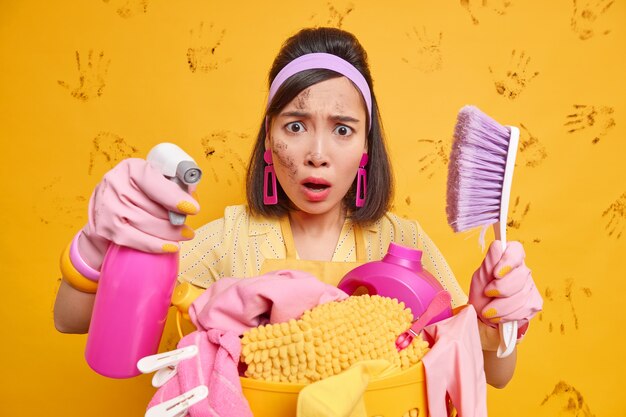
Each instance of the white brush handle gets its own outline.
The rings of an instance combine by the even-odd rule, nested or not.
[[[506,239],[506,229],[510,199],[513,175],[520,134],[519,129],[513,126],[508,126],[511,132],[510,133],[509,147],[507,151],[507,157],[504,174],[500,204],[499,222],[494,225],[494,229],[496,233],[496,238],[500,238],[503,243],[503,248],[504,250]]]
[[[507,155],[500,206],[500,221],[493,225],[496,239],[501,241],[503,254],[506,248],[506,230],[513,174],[518,146],[519,140],[519,129],[513,126],[509,126],[511,133]],[[500,342],[497,351],[497,358],[505,358],[511,354],[515,348],[518,330],[518,325],[517,321],[513,321],[499,324]]]
[[[500,343],[496,353],[498,358],[505,358],[509,356],[513,351],[516,345],[516,342],[518,330],[518,323],[519,322],[515,321],[508,322],[499,324],[500,339]]]
[[[513,351],[516,345],[517,334],[518,330],[518,321],[512,321],[510,322],[500,323],[499,325],[500,343],[496,353],[498,358],[504,358],[510,355]],[[501,230],[506,228],[505,224],[504,222],[499,222],[493,225],[496,239],[501,241],[503,253],[506,248],[506,232],[503,234]]]

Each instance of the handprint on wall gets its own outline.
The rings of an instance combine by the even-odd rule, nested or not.
[[[528,214],[531,208],[531,204],[529,202],[525,203],[521,202],[521,199],[518,195],[515,199],[511,199],[509,207],[509,211],[507,219],[507,228],[511,231],[515,231],[516,235],[522,228],[522,224],[524,220]],[[514,238],[524,244],[526,243],[526,239],[517,236]],[[540,243],[541,239],[539,237],[535,237],[532,239],[532,243]]]
[[[100,132],[92,141],[93,146],[90,155],[88,174],[91,176],[98,161],[102,161],[104,168],[97,170],[104,172],[114,167],[119,162],[124,159],[139,156],[139,150],[135,147],[126,142],[124,138],[109,132]]]
[[[557,326],[560,335],[565,335],[568,329],[578,330],[580,324],[574,301],[575,296],[578,297],[591,298],[593,294],[591,289],[587,287],[575,288],[575,283],[573,278],[569,278],[565,280],[563,287],[557,289],[550,287],[546,287],[544,294],[544,309],[538,316],[539,321],[543,322],[545,318],[548,325],[548,330],[551,334]]]
[[[420,139],[416,141],[420,144],[417,148],[417,162],[418,174],[426,176],[427,179],[431,179],[437,171],[444,171],[449,161],[449,157],[451,145],[451,140],[446,140]]]
[[[573,0],[573,14],[571,20],[571,27],[581,40],[587,40],[594,36],[594,34],[599,33],[605,35],[610,33],[610,29],[599,29],[598,19],[602,17],[603,14],[607,12],[614,2],[614,0]]]
[[[559,381],[555,386],[553,390],[541,403],[541,416],[551,416],[592,417],[596,416],[591,411],[589,407],[585,402],[583,395],[573,386],[563,381]]]
[[[111,0],[103,0],[104,3],[108,3],[113,3],[116,8],[116,11],[119,16],[123,18],[130,18],[136,15],[136,14],[147,13],[148,0],[115,0],[111,2]]]
[[[314,14],[308,19],[318,23],[313,24],[313,26],[327,26],[339,28],[342,28],[345,19],[354,9],[354,4],[350,2],[344,3],[341,7],[336,4],[340,2],[330,3],[332,2],[327,2],[328,15],[323,16],[319,16],[316,14]]]
[[[484,14],[486,12],[492,12],[498,15],[504,15],[510,6],[511,8],[512,2],[508,0],[460,0],[461,6],[466,9],[470,16],[474,25],[478,25],[479,23],[478,15]]]
[[[529,82],[539,75],[539,71],[532,71],[529,67],[531,57],[526,55],[525,51],[521,51],[518,55],[517,50],[513,50],[507,68],[503,71],[495,71],[489,66],[489,70],[493,77],[497,93],[512,100],[517,98],[522,91],[526,88]]]
[[[524,124],[520,123],[520,133],[518,162],[524,165],[524,166],[534,168],[540,165],[547,157],[547,152],[545,147],[540,143],[539,139],[530,132]]]
[[[587,129],[589,129],[589,136],[594,136],[590,143],[596,144],[614,128],[616,124],[613,115],[614,111],[613,107],[603,106],[583,105],[573,104],[575,112],[566,116],[567,122],[563,125],[568,128],[567,133],[573,133]]]
[[[396,214],[403,218],[408,219],[414,216],[411,212],[411,206],[412,200],[410,195],[407,195],[404,199],[398,200],[398,199],[394,201],[391,207],[391,211]]]
[[[605,228],[609,237],[615,237],[616,239],[620,239],[626,226],[626,191],[616,200],[602,213],[602,217],[607,221]]]
[[[442,39],[442,31],[433,37],[429,37],[425,28],[421,31],[414,27],[412,31],[406,34],[410,41],[415,44],[415,48],[410,48],[412,53],[409,57],[403,57],[402,61],[416,68],[425,73],[437,71],[442,69],[442,53],[441,49]]]
[[[226,33],[226,29],[219,30],[215,28],[213,23],[209,24],[208,28],[205,29],[204,22],[200,22],[198,29],[190,29],[191,41],[191,45],[187,51],[187,60],[191,73],[199,72],[208,73],[219,68],[219,65],[230,61],[230,58],[223,59],[219,58],[220,48]]]
[[[34,210],[40,222],[45,225],[59,225],[67,229],[77,228],[86,221],[88,198],[82,195],[76,195],[69,197],[62,194],[59,188],[67,188],[61,186],[62,181],[60,177],[54,177],[52,181],[43,186],[36,194],[36,198]]]
[[[105,81],[109,66],[110,60],[104,57],[104,52],[94,53],[93,49],[88,51],[87,58],[87,62],[81,64],[81,58],[80,53],[76,50],[75,55],[78,72],[78,80],[76,84],[72,85],[62,80],[57,80],[58,84],[70,92],[73,97],[85,102],[95,97],[100,97],[106,85]]]
[[[507,223],[507,227],[511,229],[515,229],[519,230],[521,226],[522,222],[530,210],[530,203],[522,204],[520,206],[520,196],[516,197],[511,206],[510,212]]]
[[[209,167],[212,173],[215,183],[226,182],[230,187],[234,182],[243,183],[246,170],[246,164],[238,153],[230,144],[239,141],[249,141],[249,135],[244,133],[239,134],[227,131],[217,131],[203,138],[201,142],[204,152],[205,157],[209,163]]]

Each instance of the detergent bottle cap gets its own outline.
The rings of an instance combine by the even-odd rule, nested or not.
[[[417,262],[421,262],[422,255],[421,251],[416,249],[407,247],[391,242],[388,249],[388,253],[398,257]]]
[[[383,261],[391,263],[405,267],[414,271],[420,271],[422,268],[421,261],[422,255],[422,251],[412,248],[407,247],[391,242],[389,245],[387,253],[384,257]]]

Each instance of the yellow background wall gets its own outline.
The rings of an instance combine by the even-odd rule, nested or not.
[[[221,1],[105,0],[49,2],[4,0],[0,4],[0,141],[1,214],[0,273],[5,283],[0,315],[2,325],[0,415],[140,416],[153,392],[147,377],[121,381],[103,378],[90,371],[82,357],[86,336],[60,335],[53,328],[52,307],[59,280],[58,255],[85,220],[88,197],[101,176],[124,156],[143,156],[159,141],[175,141],[196,158],[206,174],[198,193],[204,210],[190,224],[195,227],[221,215],[224,205],[242,202],[242,176],[251,144],[260,122],[266,94],[266,73],[282,41],[303,26],[336,25],[356,34],[368,51],[397,177],[396,212],[419,219],[447,257],[465,289],[482,256],[476,232],[455,236],[445,221],[446,165],[456,113],[464,104],[475,104],[504,124],[521,126],[522,143],[514,180],[509,238],[523,241],[536,282],[545,299],[544,312],[534,320],[528,337],[519,350],[519,366],[514,379],[505,390],[489,389],[489,408],[492,416],[626,416],[623,390],[625,329],[626,181],[625,146],[626,3],[608,0],[376,1]],[[171,347],[176,341],[170,326],[163,343]]]

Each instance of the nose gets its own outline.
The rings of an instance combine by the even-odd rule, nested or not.
[[[328,162],[327,158],[325,158],[323,154],[316,152],[315,153],[311,153],[307,156],[306,165],[314,167],[321,167],[328,166]]]
[[[307,166],[318,167],[323,167],[328,166],[329,162],[327,145],[323,134],[318,133],[313,136],[309,151],[306,156],[305,163]]]

